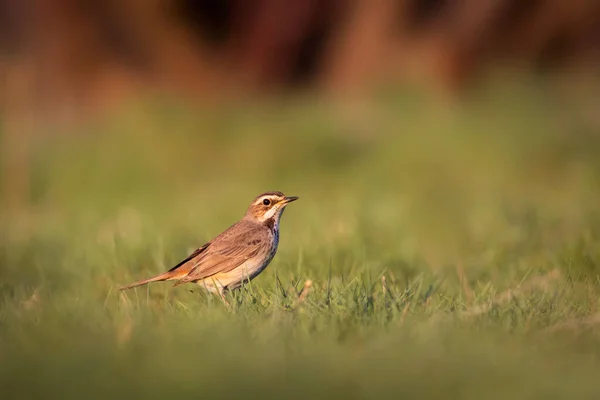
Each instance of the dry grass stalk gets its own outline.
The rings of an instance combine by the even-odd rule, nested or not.
[[[131,303],[127,296],[122,292],[120,292],[119,295],[119,307],[125,310],[129,310],[131,307]]]
[[[404,307],[402,311],[400,320],[400,324],[403,324],[405,320],[407,314],[410,308],[411,304],[409,301]]]
[[[309,293],[312,286],[312,281],[310,280],[306,280],[304,286],[297,299],[295,303],[295,307],[296,307],[303,303],[306,299]]]
[[[456,267],[457,274],[461,283],[466,300],[467,305],[470,306],[472,305],[474,299],[474,295],[473,291],[469,285],[467,277],[463,267],[462,263],[458,263]]]

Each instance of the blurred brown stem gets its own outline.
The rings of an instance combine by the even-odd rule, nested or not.
[[[29,177],[30,141],[33,119],[32,108],[34,77],[34,71],[31,63],[21,60],[17,60],[7,65],[5,69],[5,80],[3,86],[5,96],[10,98],[5,101],[3,119],[3,133],[1,137],[2,164],[1,168],[2,194],[3,202],[6,208],[12,211],[26,207],[29,195]]]
[[[341,25],[331,39],[324,63],[323,78],[323,84],[326,90],[332,93],[346,93],[350,90],[358,89],[371,79],[375,77],[380,67],[391,40],[391,31],[394,25],[397,8],[401,3],[387,0],[356,0],[349,3],[349,11],[342,7],[342,21]]]

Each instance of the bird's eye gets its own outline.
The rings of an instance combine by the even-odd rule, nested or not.
[[[269,206],[271,203],[272,202],[268,199],[264,199],[263,202],[263,203],[265,206]]]

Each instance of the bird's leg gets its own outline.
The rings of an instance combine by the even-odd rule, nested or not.
[[[224,293],[226,291],[223,289],[219,289],[218,291],[219,295],[226,306],[229,308],[231,307],[229,302],[227,300]]]

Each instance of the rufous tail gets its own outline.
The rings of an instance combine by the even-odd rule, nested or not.
[[[175,279],[179,278],[181,274],[177,273],[174,271],[168,271],[157,276],[150,278],[138,281],[123,287],[119,288],[119,290],[124,290],[129,289],[140,286],[150,283],[155,282]]]

